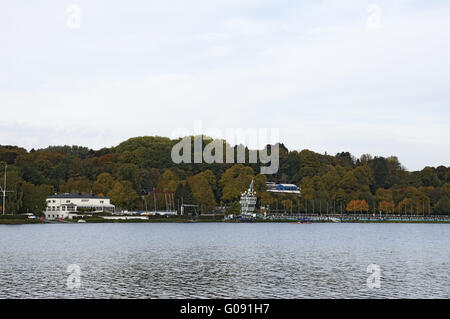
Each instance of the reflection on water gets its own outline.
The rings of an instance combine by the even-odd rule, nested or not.
[[[450,225],[418,224],[318,224],[304,225],[282,224],[209,224],[79,224],[0,226],[0,298],[182,298],[446,298],[450,297]],[[71,290],[66,287],[67,267],[70,263],[81,266],[81,288]],[[380,289],[369,289],[365,283],[369,275],[366,271],[368,264],[378,264],[382,268]]]

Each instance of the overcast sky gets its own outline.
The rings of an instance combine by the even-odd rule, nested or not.
[[[259,0],[71,1],[19,1],[0,2],[0,144],[19,145],[28,149],[55,145],[74,144],[97,148],[113,146],[130,137],[146,135],[171,136],[177,127],[193,131],[194,121],[201,120],[204,128],[280,128],[280,140],[290,149],[310,149],[321,153],[347,151],[359,157],[363,153],[385,156],[396,155],[409,171],[427,166],[450,165],[450,1],[441,0],[355,1],[345,0]],[[79,25],[76,13],[78,7],[81,11]]]

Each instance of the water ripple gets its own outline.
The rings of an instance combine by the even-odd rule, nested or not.
[[[28,225],[16,227],[0,226],[0,270],[0,298],[449,298],[450,248],[450,225],[380,224],[318,224],[306,225],[272,224],[86,224],[82,225]],[[81,266],[81,288],[68,290],[66,283],[68,275],[66,271],[69,263]],[[381,266],[381,288],[369,289],[366,284],[368,265],[375,263]]]

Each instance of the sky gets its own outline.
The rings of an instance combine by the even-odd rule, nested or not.
[[[201,121],[203,129],[212,128],[223,132],[228,128],[278,128],[281,141],[291,150],[306,149],[331,154],[347,150],[357,157],[367,153],[377,156],[396,156],[408,170],[419,170],[426,166],[450,165],[450,2],[433,0],[366,1],[362,0],[248,0],[84,1],[7,1],[1,0],[0,8],[0,145],[20,145],[28,149],[57,145],[81,145],[96,149],[113,146],[131,137],[153,135],[175,137],[181,128],[193,134],[195,123]]]

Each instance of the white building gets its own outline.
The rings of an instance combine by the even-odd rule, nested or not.
[[[108,212],[113,213],[115,209],[114,205],[110,204],[110,199],[101,196],[89,194],[66,193],[62,194],[56,194],[48,197],[46,210],[44,213],[46,219],[51,220],[62,218],[63,219],[69,218],[78,213],[91,213]]]

